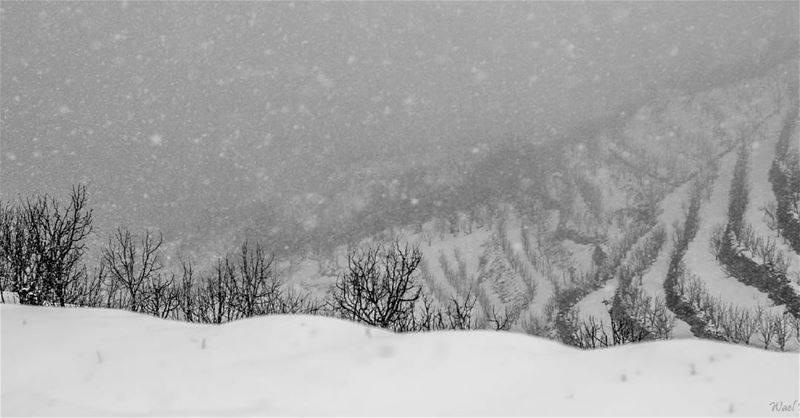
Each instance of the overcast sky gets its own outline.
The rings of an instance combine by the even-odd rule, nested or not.
[[[495,141],[507,135],[542,136],[604,116],[664,89],[701,88],[723,69],[751,65],[797,51],[798,2],[636,2],[632,3],[566,2],[463,3],[453,2],[297,2],[3,2],[0,18],[0,199],[33,192],[66,190],[72,183],[87,182],[99,216],[140,225],[179,229],[192,222],[200,211],[224,212],[231,202],[289,196],[307,192],[330,193],[328,179],[363,163],[423,159],[432,153]]]

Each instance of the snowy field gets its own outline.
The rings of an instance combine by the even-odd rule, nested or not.
[[[179,323],[121,311],[97,309],[66,309],[2,305],[2,415],[78,415],[82,416],[139,415],[359,415],[474,415],[507,416],[512,415],[717,416],[722,415],[797,416],[799,355],[698,340],[673,340],[592,351],[580,351],[552,341],[517,334],[490,332],[442,332],[418,334],[395,334],[330,318],[303,316],[272,316],[239,321],[220,326]],[[777,401],[794,407],[794,411],[776,413]]]

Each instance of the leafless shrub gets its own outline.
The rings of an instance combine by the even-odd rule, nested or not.
[[[113,278],[106,272],[105,279],[103,285],[103,300],[100,302],[102,307],[114,309],[125,309],[129,306],[129,297],[119,281]]]
[[[746,309],[738,306],[728,305],[724,311],[725,315],[722,321],[722,326],[725,330],[727,335],[733,340],[742,344],[749,344],[750,340],[757,329],[756,316]]]
[[[451,299],[451,303],[445,308],[446,318],[445,329],[467,330],[477,328],[472,317],[473,311],[476,301],[476,297],[471,294],[470,292],[460,301],[455,298]]]
[[[268,256],[258,242],[252,250],[249,242],[244,242],[241,247],[238,256],[238,263],[232,268],[234,264],[226,259],[226,270],[230,265],[233,270],[226,271],[232,307],[235,311],[235,318],[245,318],[268,313],[277,312],[280,304],[280,283],[276,280],[272,267],[274,256]]]
[[[87,307],[94,307],[101,306],[103,298],[104,285],[106,281],[106,271],[104,263],[101,262],[98,268],[95,268],[92,274],[88,273],[86,266],[82,267],[77,280],[70,280],[65,294],[69,296],[66,300],[67,305]]]
[[[644,341],[653,339],[652,334],[644,327],[627,315],[623,313],[617,313],[612,310],[611,315],[612,341],[613,345],[619,345]]]
[[[323,305],[314,300],[307,292],[298,291],[291,289],[281,292],[281,293],[275,305],[275,311],[269,313],[292,314],[318,314],[323,312]]]
[[[619,306],[631,320],[638,324],[646,330],[653,339],[669,339],[675,322],[675,317],[668,309],[663,299],[659,297],[653,298],[647,294],[641,286],[634,285],[620,297]]]
[[[194,322],[200,319],[198,315],[197,297],[195,283],[194,267],[191,263],[181,258],[180,260],[181,268],[181,279],[178,285],[178,308],[182,316],[182,319],[188,322]]]
[[[492,307],[491,311],[488,315],[487,319],[489,323],[493,325],[494,330],[500,331],[501,330],[505,331],[509,330],[511,325],[509,315],[506,307],[502,313],[497,312],[495,307]]]
[[[713,227],[711,236],[709,242],[709,249],[716,259],[719,259],[721,254],[726,236],[725,228],[725,224],[718,224]]]
[[[408,327],[412,330],[417,331],[427,331],[436,330],[438,324],[443,324],[442,312],[434,306],[434,300],[426,294],[422,294],[420,299],[421,303],[419,306],[419,313],[418,313],[412,317],[412,324]]]
[[[157,237],[147,229],[140,240],[136,240],[128,229],[120,226],[109,239],[107,247],[103,249],[103,258],[109,270],[109,276],[112,281],[118,282],[119,286],[127,292],[129,306],[124,307],[135,312],[140,311],[145,303],[143,291],[150,281],[158,276],[163,267],[158,253],[163,241],[161,234]]]
[[[772,321],[774,330],[775,340],[781,351],[785,351],[786,344],[791,335],[791,313],[786,312],[782,314],[772,316]]]
[[[273,268],[273,256],[268,254],[259,243],[244,242],[237,252],[218,259],[210,273],[197,276],[191,263],[181,260],[181,278],[177,282],[172,278],[173,283],[170,288],[178,301],[167,306],[174,306],[175,316],[190,322],[219,323],[261,315],[276,314],[311,314],[322,313],[322,306],[307,293],[288,288],[277,278]]]
[[[197,289],[198,294],[197,299],[197,314],[201,321],[199,322],[220,324],[237,318],[236,311],[234,308],[233,295],[231,288],[232,277],[235,273],[235,269],[229,259],[218,259],[211,274],[204,278],[203,282]]]
[[[420,300],[421,304],[417,308],[414,315],[410,319],[408,324],[398,331],[423,331],[446,330],[466,330],[475,329],[479,326],[473,317],[474,307],[477,299],[469,293],[461,300],[452,297],[445,309],[435,306],[434,300],[426,294],[421,294]]]
[[[608,347],[613,344],[613,340],[610,340],[605,328],[604,324],[595,317],[591,316],[585,321],[579,324],[577,322],[577,311],[572,310],[570,315],[574,317],[569,322],[575,325],[571,333],[569,334],[570,338],[565,342],[570,345],[580,348],[589,349]]]
[[[768,349],[775,335],[776,331],[774,324],[774,319],[772,315],[767,312],[763,312],[763,308],[759,311],[758,320],[758,325],[757,332],[761,341],[764,345],[764,349]]]
[[[0,284],[4,289],[8,288],[18,295],[20,303],[37,305],[46,304],[65,306],[86,295],[73,293],[88,290],[75,282],[86,280],[85,271],[79,267],[79,262],[85,251],[85,239],[92,231],[92,210],[86,207],[87,195],[85,186],[80,185],[72,188],[69,203],[64,205],[55,198],[46,194],[30,197],[16,205],[0,203]]]
[[[162,318],[176,318],[176,314],[180,303],[179,299],[180,293],[175,281],[175,274],[171,274],[168,279],[164,274],[158,274],[146,283],[143,294],[146,295],[143,301],[142,312],[147,313]]]
[[[331,301],[333,310],[344,318],[375,326],[397,330],[408,329],[413,318],[415,302],[420,298],[421,289],[415,282],[415,272],[422,258],[422,254],[418,247],[401,246],[400,241],[395,241],[388,247],[378,245],[353,251],[348,254],[348,263],[346,271],[337,279]]]
[[[706,325],[706,330],[724,340],[745,344],[749,344],[752,336],[758,331],[760,318],[764,315],[764,309],[761,305],[754,311],[730,304],[725,304],[720,298],[711,296],[698,276],[685,274],[681,277],[682,287],[686,292],[679,295],[690,304],[697,316],[703,320]]]
[[[739,243],[744,250],[749,252],[749,257],[760,264],[764,264],[774,272],[785,275],[789,266],[789,262],[782,253],[778,250],[776,240],[772,238],[765,238],[757,234],[750,224],[744,224],[738,237]]]

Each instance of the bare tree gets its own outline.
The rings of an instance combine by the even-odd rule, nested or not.
[[[106,280],[106,273],[105,264],[101,262],[99,267],[95,268],[92,274],[88,273],[86,266],[83,266],[78,276],[81,279],[69,281],[65,293],[67,297],[64,302],[69,305],[93,307],[97,307],[102,305],[104,285]]]
[[[495,330],[500,331],[508,331],[511,326],[511,319],[508,313],[508,309],[505,307],[502,313],[498,313],[493,305],[490,313],[487,315],[487,319],[493,326]]]
[[[21,303],[30,304],[48,303],[64,306],[72,299],[80,297],[69,292],[83,291],[83,286],[75,286],[75,282],[85,278],[78,264],[85,251],[85,239],[92,231],[92,210],[87,208],[87,195],[85,186],[79,185],[72,188],[69,204],[64,205],[52,196],[45,194],[26,199],[17,206],[0,204],[0,282],[4,287],[10,284],[11,290],[17,293]]]
[[[574,325],[565,342],[570,345],[583,349],[607,347],[613,344],[609,339],[602,321],[598,321],[595,316],[591,316],[585,321],[577,325],[578,311],[571,311],[570,323]]]
[[[771,342],[775,334],[775,330],[773,317],[770,313],[763,310],[763,307],[759,307],[759,313],[757,314],[758,322],[758,329],[757,327],[758,334],[761,340],[764,345],[764,349],[768,349]]]
[[[338,278],[333,290],[331,303],[333,310],[344,318],[361,322],[367,324],[397,330],[406,330],[413,318],[415,303],[420,298],[421,288],[415,282],[415,273],[422,257],[419,247],[411,247],[407,244],[402,245],[396,239],[390,246],[378,245],[353,251],[348,254],[348,263],[346,271]]]
[[[274,311],[271,313],[290,314],[320,314],[324,307],[314,300],[307,292],[297,291],[290,289],[281,293]]]
[[[219,259],[217,262],[211,275],[205,278],[203,286],[198,291],[198,313],[201,322],[218,324],[232,320],[237,318],[235,309],[233,307],[231,283],[235,274],[235,266],[227,259]]]
[[[197,313],[197,297],[195,289],[194,276],[194,268],[191,262],[186,261],[179,257],[181,265],[181,280],[179,284],[178,295],[178,308],[182,316],[182,319],[188,322],[194,322],[199,319]]]
[[[447,306],[443,310],[441,307],[435,306],[434,301],[428,294],[421,293],[421,303],[407,326],[398,331],[423,331],[446,330],[469,330],[478,328],[479,324],[473,317],[473,313],[477,298],[470,292],[460,300],[455,297],[451,298]],[[498,319],[498,327],[507,325],[508,321],[507,316]]]
[[[136,312],[141,310],[145,302],[143,298],[143,288],[161,272],[162,266],[158,252],[163,240],[161,234],[156,238],[149,230],[145,230],[144,236],[138,241],[134,238],[128,229],[124,227],[119,227],[113,236],[109,238],[108,247],[103,249],[103,258],[108,267],[111,280],[119,283],[121,287],[127,291],[129,299],[129,304],[128,308]]]
[[[446,314],[447,322],[444,328],[448,329],[465,330],[473,329],[477,327],[477,325],[472,318],[472,314],[477,298],[469,291],[462,301],[460,301],[455,298],[451,298],[451,302],[446,308]],[[505,322],[509,321],[506,318]]]
[[[16,293],[20,303],[38,305],[42,304],[45,300],[44,281],[39,273],[40,269],[39,261],[40,257],[36,252],[31,235],[36,228],[32,228],[28,225],[22,208],[0,202],[0,276],[0,284],[4,289],[8,289]]]
[[[792,326],[789,312],[785,312],[784,314],[776,315],[772,318],[775,337],[776,342],[781,351],[785,351],[786,344],[791,335]]]
[[[610,312],[612,333],[613,345],[618,345],[643,341],[649,340],[653,339],[653,335],[644,327],[637,323],[624,312],[614,312],[612,307],[612,311]]]
[[[142,293],[143,294],[141,311],[162,318],[168,318],[173,317],[178,310],[179,304],[179,289],[175,284],[175,277],[173,273],[168,280],[162,274],[158,273],[145,282]]]
[[[731,328],[731,336],[734,341],[744,344],[749,344],[750,339],[757,329],[757,325],[755,315],[751,315],[749,310],[737,306],[729,305],[726,311],[725,319],[723,322],[723,328]]]
[[[431,297],[424,293],[421,296],[421,305],[419,305],[419,312],[412,317],[413,322],[409,328],[413,331],[430,331],[440,329],[438,326],[444,323],[442,312],[434,306],[434,301]]]
[[[274,255],[269,257],[258,242],[251,252],[249,243],[245,242],[241,246],[237,271],[230,275],[230,281],[233,306],[240,317],[250,317],[266,313],[278,312],[280,295],[280,283],[276,280],[272,267]]]

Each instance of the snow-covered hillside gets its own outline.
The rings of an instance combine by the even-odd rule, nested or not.
[[[543,339],[517,334],[482,331],[397,334],[330,318],[303,316],[267,316],[216,326],[179,323],[116,310],[48,308],[2,305],[2,415],[105,415],[429,415],[555,416],[568,415],[711,415],[781,416],[772,407],[794,406],[785,416],[797,415],[799,355],[698,340],[680,340],[639,344],[585,352]]]
[[[797,63],[792,60],[761,76],[697,92],[664,91],[619,124],[587,137],[549,148],[518,142],[498,160],[504,164],[488,165],[470,176],[483,179],[503,173],[501,186],[510,189],[500,197],[487,197],[481,204],[442,213],[424,222],[397,225],[370,239],[385,240],[395,237],[419,245],[424,255],[420,275],[425,286],[440,304],[447,304],[453,296],[477,295],[478,318],[493,309],[509,313],[511,329],[564,340],[564,324],[558,321],[574,313],[578,324],[594,317],[610,327],[609,309],[627,292],[640,290],[654,302],[666,300],[667,275],[675,252],[675,237],[686,221],[693,188],[700,185],[704,191],[697,214],[699,229],[680,259],[686,273],[698,278],[709,296],[733,307],[755,311],[761,307],[776,314],[784,311],[784,302],[776,302],[769,292],[733,278],[709,247],[716,228],[726,225],[738,149],[744,144],[750,149],[748,181],[749,197],[745,220],[756,238],[773,245],[786,262],[789,285],[798,290],[800,258],[767,222],[766,209],[776,201],[769,174],[783,126],[795,116],[792,112],[796,97],[790,88]],[[301,258],[284,271],[288,281],[321,297],[342,270],[346,248],[341,247],[331,256]],[[637,252],[650,243],[656,231],[664,234],[658,249],[633,271]],[[670,336],[677,338],[698,336],[685,321],[687,315],[677,315]],[[480,181],[461,193],[484,196]],[[624,271],[636,280],[619,280]]]

